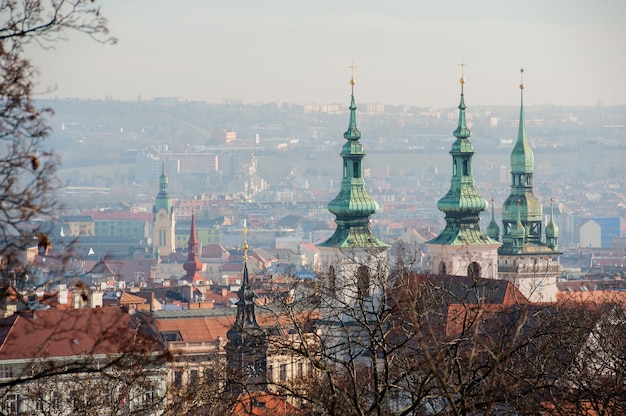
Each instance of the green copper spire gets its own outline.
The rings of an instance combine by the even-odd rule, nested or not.
[[[489,237],[495,240],[499,240],[500,229],[495,220],[495,215],[494,200],[492,197],[491,202],[491,220],[487,228],[486,232]]]
[[[165,165],[166,164],[162,163],[162,170],[159,181],[159,185],[160,189],[157,195],[153,211],[155,214],[162,208],[166,209],[168,213],[171,212],[172,206],[172,200],[168,190],[168,179],[165,172]]]
[[[534,155],[526,136],[523,99],[524,86],[523,81],[523,69],[521,69],[522,81],[520,85],[520,115],[517,141],[511,153],[511,193],[504,203],[502,211],[503,233],[502,239],[503,245],[498,252],[502,254],[513,254],[518,251],[512,247],[512,230],[516,225],[518,215],[526,231],[526,241],[537,244],[542,242],[542,205],[533,193],[533,181]]]
[[[375,237],[369,227],[370,216],[376,212],[379,206],[366,191],[363,176],[363,160],[365,153],[360,142],[361,134],[357,127],[356,118],[356,108],[354,96],[354,75],[349,82],[352,88],[350,111],[350,119],[348,129],[343,135],[347,141],[343,146],[340,154],[343,159],[343,176],[339,193],[328,205],[328,210],[336,216],[337,227],[333,235],[319,246],[326,247],[349,248],[387,247],[389,246]]]
[[[520,87],[520,91],[521,99],[518,134],[517,140],[511,155],[511,168],[513,172],[532,174],[534,166],[534,154],[526,136],[525,122],[523,100],[523,93],[524,89],[523,78]],[[523,69],[521,69],[522,78],[523,76]]]
[[[464,96],[464,86],[465,80],[462,76],[460,80],[461,87],[458,128],[452,133],[456,139],[449,152],[452,156],[452,175],[450,188],[446,195],[438,201],[437,206],[439,210],[445,213],[446,227],[435,239],[429,241],[428,244],[454,245],[468,244],[473,245],[487,245],[499,244],[480,230],[479,221],[480,212],[484,211],[488,205],[487,201],[479,195],[475,188],[475,183],[472,172],[472,157],[474,153],[473,145],[469,140],[471,133],[466,124]]]
[[[559,231],[557,226],[555,222],[554,223],[554,219],[553,198],[550,201],[550,206],[551,210],[549,222],[546,226],[545,235],[546,233],[546,242],[548,246],[555,250],[558,250],[558,237]]]

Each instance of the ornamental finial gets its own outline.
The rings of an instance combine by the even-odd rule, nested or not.
[[[460,85],[464,85],[465,81],[464,74],[464,67],[468,65],[466,63],[465,65],[463,58],[462,61],[460,64],[458,64],[461,68],[461,72]]]
[[[246,225],[246,220],[244,220],[244,224],[243,233],[244,237],[243,246],[243,258],[244,264],[247,263],[248,255],[247,257],[247,252],[248,248],[247,239],[248,229]]]
[[[353,62],[348,68],[352,69],[351,70],[351,74],[350,85],[353,86],[355,85],[354,71],[356,67]]]
[[[520,69],[521,79],[521,83],[519,88],[522,90],[524,89],[524,85],[523,80],[524,69],[522,68]]]

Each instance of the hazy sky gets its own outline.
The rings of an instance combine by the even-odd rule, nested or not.
[[[599,98],[607,105],[626,104],[626,0],[476,0],[472,1],[432,0],[356,0],[183,0],[99,0],[103,14],[109,18],[111,33],[120,40],[116,46],[99,45],[83,36],[73,36],[53,51],[38,51],[31,54],[40,71],[40,89],[56,87],[47,97],[111,98],[125,100],[168,96],[212,102],[238,98],[246,102],[348,103],[350,63],[356,64],[356,102],[445,107],[457,105],[461,58],[466,62],[466,104],[471,105],[518,105],[519,68],[525,67],[525,101],[529,104],[595,105]]]

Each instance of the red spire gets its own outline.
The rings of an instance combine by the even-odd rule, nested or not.
[[[198,258],[198,240],[196,236],[195,216],[192,212],[190,235],[188,242],[188,257],[183,267],[186,272],[185,280],[189,281],[193,283],[198,281],[205,282],[207,279],[199,273],[202,269],[203,265]]]

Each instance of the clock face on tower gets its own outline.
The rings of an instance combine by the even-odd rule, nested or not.
[[[165,215],[162,211],[159,215],[160,220],[161,219],[164,219],[165,217]]]

